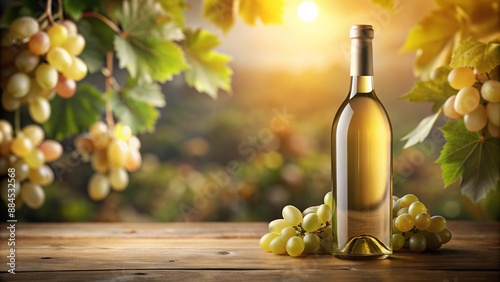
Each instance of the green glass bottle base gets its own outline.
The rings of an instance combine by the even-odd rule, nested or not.
[[[334,251],[333,253],[336,257],[344,259],[383,259],[387,257],[392,254],[391,248],[383,243],[378,239],[372,236],[366,235],[362,235],[351,238],[346,244],[345,247],[341,250]]]

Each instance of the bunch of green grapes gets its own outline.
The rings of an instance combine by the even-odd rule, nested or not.
[[[332,234],[332,226],[331,222],[333,202],[332,193],[328,192],[324,198],[324,204],[317,206],[310,207],[302,212],[294,206],[290,205],[285,206],[282,211],[283,218],[274,220],[269,223],[269,228],[270,232],[261,237],[260,242],[260,247],[266,251],[270,251],[275,254],[282,254],[286,253],[293,257],[299,256],[304,253],[314,253],[319,250],[321,244],[331,240]]]
[[[433,251],[437,250],[450,241],[452,236],[450,231],[446,226],[446,219],[441,216],[431,216],[429,211],[425,205],[413,194],[408,194],[400,198],[393,196],[393,228],[392,243],[394,252],[403,248],[408,248],[413,252],[422,252],[426,250]]]
[[[106,123],[100,121],[95,123],[90,127],[89,132],[79,136],[75,140],[75,146],[84,161],[90,161],[92,167],[95,171],[88,184],[88,193],[91,199],[97,201],[102,200],[107,197],[111,189],[118,191],[122,191],[128,186],[129,180],[128,172],[132,172],[137,170],[141,166],[142,160],[139,150],[141,145],[139,139],[133,135],[129,127],[119,123],[115,125],[112,129],[108,127]]]
[[[8,111],[14,111],[22,105],[28,105],[29,112],[33,120],[38,123],[44,123],[50,118],[51,108],[49,102],[56,94],[63,98],[70,98],[76,93],[76,81],[82,80],[87,74],[87,65],[78,57],[85,47],[85,38],[77,32],[77,27],[73,21],[64,20],[51,25],[46,22],[41,25],[33,17],[20,17],[12,22],[9,28],[9,32],[4,34],[1,41],[1,50],[4,55],[1,63],[2,71],[1,75],[2,101],[3,108]],[[40,28],[46,26],[45,30]]]
[[[45,194],[42,187],[51,184],[54,179],[54,174],[51,168],[46,164],[55,161],[61,156],[63,151],[62,147],[59,143],[52,140],[44,140],[45,136],[44,132],[40,126],[34,124],[26,126],[14,136],[11,124],[5,120],[0,120],[0,175],[5,176],[10,168],[14,168],[15,180],[16,200],[19,201],[34,209],[40,208],[44,204],[45,198]],[[1,187],[2,191],[2,196],[7,202],[7,179],[3,179]]]
[[[457,94],[449,97],[443,106],[443,111],[446,116],[453,119],[460,118],[464,119],[465,126],[469,131],[474,132],[485,129],[492,137],[500,138],[500,82],[489,78],[488,74],[482,75],[467,67],[459,67],[452,70],[448,76],[448,82],[452,88],[459,90]]]

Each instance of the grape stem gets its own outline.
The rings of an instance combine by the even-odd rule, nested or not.
[[[102,72],[105,76],[105,92],[108,93],[112,90],[113,76],[112,77],[113,71],[113,51],[112,53],[111,51],[106,53],[106,69]],[[109,128],[113,128],[114,126],[114,121],[112,111],[112,109],[109,96],[107,95],[106,94],[105,105],[105,118]]]
[[[59,0],[58,2],[59,6],[58,4],[58,10],[59,20],[62,20],[60,21],[64,20],[63,5],[63,1]]]
[[[46,9],[45,13],[48,18],[48,20],[51,25],[55,23],[54,19],[52,15],[52,0],[47,0]]]
[[[126,33],[119,28],[117,24],[116,24],[108,18],[101,14],[97,12],[86,12],[82,13],[82,18],[92,18],[90,17],[96,18],[100,20],[107,25],[114,31],[123,37],[128,37]]]

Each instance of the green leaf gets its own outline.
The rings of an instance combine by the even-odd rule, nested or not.
[[[233,10],[234,0],[205,0],[203,4],[203,14],[207,19],[225,32],[226,32],[233,26],[234,22],[234,17]]]
[[[438,112],[421,120],[417,127],[401,139],[401,141],[407,140],[406,144],[404,145],[403,149],[405,149],[424,141],[430,133],[434,125],[438,119],[441,113],[440,109]]]
[[[114,114],[119,122],[129,126],[134,133],[141,132],[153,132],[155,127],[156,122],[160,115],[159,112],[151,103],[144,101],[148,95],[136,95],[133,90],[123,90],[125,91],[117,92],[113,91],[108,93],[113,111]]]
[[[138,79],[142,83],[150,83],[154,81],[164,82],[171,79],[175,75],[186,69],[187,65],[181,48],[176,43],[172,42],[173,38],[178,38],[178,29],[169,24],[168,19],[168,14],[159,3],[153,0],[140,1],[138,0],[125,0],[121,11],[117,11],[115,16],[121,24],[123,28],[124,34],[114,36],[114,46],[119,63],[119,68],[126,68],[134,79]]]
[[[419,24],[411,29],[402,49],[402,51],[418,51],[415,66],[415,74],[427,76],[430,71],[442,65],[449,63],[448,59],[450,56],[454,46],[455,37],[460,28],[460,24],[456,17],[454,10],[444,9],[432,11],[429,15],[419,22]]]
[[[86,40],[86,45],[80,57],[87,65],[89,72],[92,73],[99,71],[104,65],[105,57],[106,52],[113,50],[113,39],[114,31],[100,20],[93,18],[83,18],[78,23],[78,28],[79,32]]]
[[[184,10],[188,8],[189,6],[185,0],[158,0],[161,5],[164,9],[164,10],[168,12],[169,16],[176,25],[180,27],[184,27],[185,25],[185,21]]]
[[[371,0],[375,3],[388,10],[393,11],[394,11],[394,5],[395,1],[393,0]]]
[[[126,92],[123,94],[134,100],[144,102],[149,104],[155,107],[164,107],[166,104],[165,97],[161,90],[160,85],[156,83],[146,84],[139,84],[135,80],[129,79],[123,91]]]
[[[284,6],[285,4],[283,0],[275,0],[271,1],[265,0],[239,0],[239,8],[238,10],[240,15],[245,22],[249,24],[254,25],[258,17],[265,24],[273,24],[282,23]]]
[[[91,8],[98,7],[102,2],[102,0],[90,0],[82,1],[68,0],[64,0],[63,4],[64,6],[64,12],[69,15],[74,19],[76,20],[80,19],[81,16],[83,12]]]
[[[206,93],[213,98],[217,97],[218,89],[229,91],[231,90],[231,79],[232,71],[228,65],[230,58],[226,55],[211,50],[219,44],[217,36],[205,30],[200,29],[195,31],[189,30],[185,31],[186,38],[183,43],[187,56],[187,60],[190,67],[185,74],[185,79],[189,86],[194,87],[197,91]]]
[[[481,43],[470,37],[466,39],[461,41],[456,49],[453,54],[450,66],[454,68],[459,67],[465,67],[465,66],[474,68],[480,72],[489,72],[495,67],[500,64],[500,44],[498,43],[491,42],[487,44]]]
[[[412,102],[434,102],[433,106],[432,111],[435,112],[439,110],[439,109],[450,96],[457,94],[457,91],[452,88],[449,84],[447,80],[448,73],[450,72],[450,69],[446,67],[442,67],[437,69],[437,73],[436,77],[432,80],[424,81],[419,81],[415,82],[413,88],[407,93],[400,97],[400,99],[406,99]]]
[[[484,138],[480,132],[469,132],[465,127],[463,121],[461,119],[451,121],[441,128],[445,138],[446,142],[437,161],[441,166],[443,179],[446,188],[461,178],[461,192],[466,196],[476,203],[487,196],[487,194],[497,186],[500,179],[500,145],[500,139],[491,137]]]
[[[50,118],[44,125],[46,131],[48,136],[56,140],[61,140],[65,138],[81,132],[88,129],[91,125],[99,119],[104,107],[104,101],[100,92],[90,84],[80,84],[77,89],[76,93],[72,98],[64,99],[57,96],[51,101],[51,106],[52,112]]]

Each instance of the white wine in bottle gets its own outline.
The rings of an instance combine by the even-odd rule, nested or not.
[[[383,106],[375,94],[373,80],[372,50],[373,28],[368,25],[354,25],[350,29],[351,45],[351,84],[348,96],[339,109],[335,116],[332,128],[332,171],[333,195],[335,203],[333,213],[333,254],[340,258],[385,258],[392,254],[391,242],[392,231],[392,132],[390,120]]]

